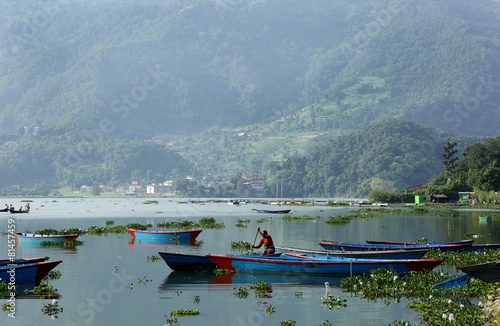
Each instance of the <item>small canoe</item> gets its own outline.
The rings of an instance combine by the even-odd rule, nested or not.
[[[47,235],[27,233],[14,232],[14,236],[15,236],[18,244],[28,243],[32,244],[37,243],[44,241],[74,241],[78,236],[78,234],[58,235]]]
[[[276,245],[275,248],[283,252],[309,254],[321,256],[353,258],[376,259],[419,259],[423,257],[430,249],[424,248],[412,250],[396,250],[374,251],[350,251],[328,250],[320,250],[304,249],[280,246]]]
[[[7,208],[3,209],[1,209],[0,212],[9,212],[9,209]]]
[[[373,270],[381,268],[392,269],[399,273],[406,273],[412,271],[417,271],[432,270],[443,261],[436,259],[393,260],[359,259],[332,257],[328,259],[314,259],[295,257],[276,257],[272,258],[231,256],[232,255],[222,255],[208,254],[207,256],[215,262],[219,268],[236,271],[238,270],[247,271],[286,272],[301,273],[340,275],[357,275],[368,274]]]
[[[29,213],[29,210],[18,210],[12,209],[14,210],[9,210],[10,213],[15,214],[25,213]]]
[[[472,244],[474,245],[464,247],[463,250],[466,251],[476,251],[495,250],[500,249],[500,244]]]
[[[257,209],[255,210],[259,213],[274,214],[288,214],[291,210],[292,209],[278,210],[267,210]]]
[[[9,264],[12,265],[16,265],[25,264],[41,262],[46,261],[50,258],[47,256],[44,257],[26,258],[12,259],[14,260],[6,259],[0,260],[0,266],[5,266]]]
[[[440,245],[453,244],[466,245],[470,245],[474,242],[473,238],[472,240],[466,239],[467,240],[447,241],[442,242],[422,243],[401,242],[393,241],[383,241],[367,240],[366,243],[371,244],[380,244],[399,245],[414,245],[419,246]]]
[[[172,270],[185,271],[195,271],[212,270],[216,268],[217,266],[212,260],[205,255],[197,255],[185,254],[166,252],[159,252],[158,254],[163,258],[166,263]]]
[[[460,267],[458,269],[467,274],[468,274],[485,282],[496,282],[500,281],[500,261],[494,261],[490,262]]]
[[[4,266],[0,267],[0,278],[3,280],[9,280],[14,277],[16,283],[29,282],[35,283],[37,286],[43,278],[46,277],[49,272],[63,261],[59,260],[56,261],[51,261],[32,263],[27,264],[9,265]]]
[[[435,244],[417,245],[375,244],[364,243],[346,242],[330,240],[324,240],[318,243],[325,249],[330,250],[357,251],[366,251],[389,250],[412,250],[425,248],[430,249],[438,249],[444,252],[447,251],[459,251],[471,245],[469,244]]]
[[[159,252],[158,254],[164,259],[166,263],[172,270],[181,271],[202,271],[213,270],[218,266],[206,255],[197,255],[176,253],[166,252]],[[265,256],[261,256],[261,254],[241,255],[236,255],[239,257],[278,257],[283,253],[277,252],[271,255]]]
[[[197,237],[202,231],[201,229],[197,230],[177,231],[152,231],[144,230],[126,229],[131,234],[135,241],[148,241],[160,243],[187,243],[194,242]]]
[[[467,274],[463,274],[463,275],[458,276],[444,281],[433,285],[433,287],[438,288],[453,288],[457,286],[465,286],[468,282],[469,281],[471,276]]]

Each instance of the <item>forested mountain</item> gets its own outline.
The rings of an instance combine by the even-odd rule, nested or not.
[[[54,183],[75,186],[87,180],[118,183],[132,179],[131,173],[145,180],[153,180],[151,173],[170,177],[182,172],[177,165],[148,168],[146,163],[155,161],[150,155],[157,150],[170,157],[174,154],[163,146],[147,143],[155,135],[173,135],[180,139],[173,148],[181,156],[168,162],[188,160],[189,164],[180,164],[198,177],[208,173],[231,174],[237,171],[265,173],[269,162],[307,155],[313,148],[341,135],[348,135],[374,122],[395,118],[409,121],[457,136],[497,136],[500,117],[500,32],[500,5],[494,0],[417,1],[387,0],[379,1],[349,0],[261,0],[239,1],[197,0],[96,1],[78,0],[17,1],[0,1],[0,170],[0,174],[9,176],[1,183]],[[110,160],[99,154],[84,157],[82,169],[66,169],[61,173],[62,162],[57,163],[55,149],[69,153],[75,146],[64,140],[89,133],[96,135],[95,150],[114,152],[117,144],[131,150],[143,146],[159,146],[142,153],[140,168],[126,155],[124,163],[127,167],[116,170]],[[383,173],[383,164],[367,169],[361,162],[338,174],[310,162],[306,167],[323,171],[321,177],[329,178],[328,186],[307,182],[310,194],[345,193],[347,182],[363,194],[376,175],[385,182],[389,173],[399,170],[396,165]],[[21,140],[25,126],[40,127],[34,158],[39,174],[24,171],[23,164],[30,161],[30,140]],[[424,177],[402,175],[394,182],[396,187]],[[16,155],[7,140],[22,144]],[[437,173],[433,164],[426,172]],[[371,160],[385,162],[385,158],[375,158]],[[113,170],[104,172],[102,164]]]
[[[409,186],[417,184],[426,184],[432,175],[439,174],[443,169],[443,162],[444,147],[450,135],[403,120],[388,120],[364,127],[352,134],[341,136],[329,141],[326,145],[318,146],[309,154],[305,156],[294,156],[289,158],[280,166],[275,166],[272,176],[267,182],[266,194],[270,196],[275,193],[275,187],[279,182],[279,188],[283,187],[283,193],[285,197],[317,196],[333,197],[338,196],[367,196],[372,189],[381,189],[391,191],[400,191]],[[460,137],[456,139],[457,145],[457,159],[461,154],[463,150],[481,139],[469,137]]]

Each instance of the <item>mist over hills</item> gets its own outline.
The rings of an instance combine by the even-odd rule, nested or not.
[[[98,140],[123,139],[150,140],[157,135],[180,135],[190,139],[174,149],[195,166],[189,170],[201,175],[219,168],[221,174],[237,169],[264,172],[269,161],[312,152],[315,146],[325,144],[329,139],[352,133],[369,124],[395,118],[413,122],[458,136],[497,136],[500,117],[500,32],[500,3],[491,0],[465,1],[325,1],[321,0],[231,1],[199,0],[177,1],[90,1],[58,0],[17,2],[8,0],[0,3],[0,134],[2,141],[22,136],[24,126],[38,126],[45,137],[63,137],[58,146],[76,147],[65,141],[67,134],[92,132]],[[223,129],[240,130],[267,142],[274,136],[289,137],[289,147],[280,143],[254,145],[255,137],[239,137],[240,150],[234,149],[232,155],[239,157],[228,166],[221,165],[221,153],[228,151]],[[125,175],[106,177],[106,173],[90,174],[102,181],[129,179]],[[168,176],[171,170],[182,172],[178,167],[162,171],[155,168],[150,173]],[[207,134],[219,139],[206,149]],[[78,177],[64,178],[66,184],[77,184]],[[2,144],[0,149],[5,156],[12,151]],[[49,164],[46,169],[54,172],[60,164]],[[195,157],[204,157],[203,162],[193,162]],[[146,174],[144,166],[136,174]],[[14,174],[9,182],[19,177]]]

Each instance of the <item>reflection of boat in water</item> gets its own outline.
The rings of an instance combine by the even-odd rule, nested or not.
[[[485,282],[496,282],[500,281],[500,261],[493,261],[489,262],[471,265],[460,267],[458,269],[465,273],[466,273]]]
[[[289,273],[272,273],[253,271],[255,272],[236,272],[217,274],[212,272],[178,271],[172,271],[158,288],[162,291],[171,290],[173,287],[178,288],[187,287],[194,288],[200,285],[228,285],[233,286],[239,284],[253,284],[254,282],[261,281],[275,285],[288,286],[324,286],[324,282],[328,282],[332,285],[336,285],[340,286],[342,278],[338,276]]]

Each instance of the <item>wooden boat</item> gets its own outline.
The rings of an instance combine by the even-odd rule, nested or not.
[[[314,255],[350,258],[379,259],[420,259],[430,250],[426,248],[422,248],[413,250],[396,250],[374,251],[350,251],[328,250],[320,250],[304,249],[280,246],[276,245],[275,248],[285,253],[289,252],[294,253],[310,254]]]
[[[9,210],[10,213],[15,214],[25,213],[29,213],[29,210],[18,210],[13,209]]]
[[[176,231],[152,231],[144,230],[126,229],[131,234],[135,241],[148,241],[160,243],[178,243],[194,242],[197,237],[202,231],[201,229],[196,230]]]
[[[172,270],[183,271],[200,271],[213,270],[218,266],[206,255],[196,255],[176,253],[166,252],[159,252],[158,254],[164,259],[166,263]],[[259,254],[253,254],[251,255],[237,255],[243,257],[263,257]],[[265,257],[279,257],[282,253],[277,251],[275,254],[267,256]]]
[[[14,260],[6,259],[0,260],[0,266],[5,266],[9,264],[14,265],[25,264],[41,262],[48,260],[50,258],[47,256],[43,257],[27,258],[12,259]]]
[[[185,271],[193,271],[212,270],[218,266],[209,258],[205,255],[197,255],[185,254],[166,252],[159,252],[158,254],[164,259],[166,263],[172,270]]]
[[[0,212],[7,212],[10,210],[7,208],[3,209],[1,209]]]
[[[367,240],[366,243],[373,244],[386,244],[407,245],[418,245],[423,246],[432,245],[453,244],[462,244],[466,245],[471,244],[475,241],[473,239],[471,240],[468,239],[464,240],[451,241],[447,242],[445,241],[443,242],[422,243],[401,242],[391,241],[381,241]]]
[[[472,244],[474,245],[464,247],[463,250],[466,251],[476,251],[495,250],[500,249],[500,244]]]
[[[288,214],[291,210],[292,209],[278,210],[267,210],[257,209],[255,210],[259,213],[276,214]]]
[[[458,269],[467,274],[486,282],[496,282],[500,281],[500,261],[494,261],[490,262],[460,267]]]
[[[222,255],[208,254],[207,256],[215,262],[219,268],[230,270],[278,272],[283,272],[341,275],[354,275],[367,274],[371,271],[380,268],[392,269],[400,273],[404,273],[412,271],[432,270],[442,262],[438,259],[390,260],[364,259],[333,257],[326,259],[311,259],[304,257],[276,257],[272,258],[231,256],[232,255]]]
[[[8,265],[0,267],[0,278],[3,280],[10,280],[12,276],[15,278],[16,283],[29,282],[35,283],[37,286],[43,278],[54,268],[63,261],[59,260],[56,261],[49,261],[25,264],[11,265],[13,266]]]
[[[438,288],[452,288],[458,286],[465,286],[468,282],[469,281],[471,276],[467,274],[463,274],[463,275],[458,276],[444,281],[433,285],[433,287]]]
[[[27,233],[14,232],[14,236],[15,236],[18,244],[30,243],[31,244],[38,244],[43,241],[74,241],[78,236],[78,234],[58,235],[47,235]]]
[[[324,240],[318,243],[325,249],[330,250],[357,251],[366,251],[389,250],[412,250],[425,248],[430,249],[434,248],[443,251],[458,251],[462,250],[466,247],[470,246],[470,244],[435,244],[417,245],[375,244],[364,243],[346,242],[330,240]]]

